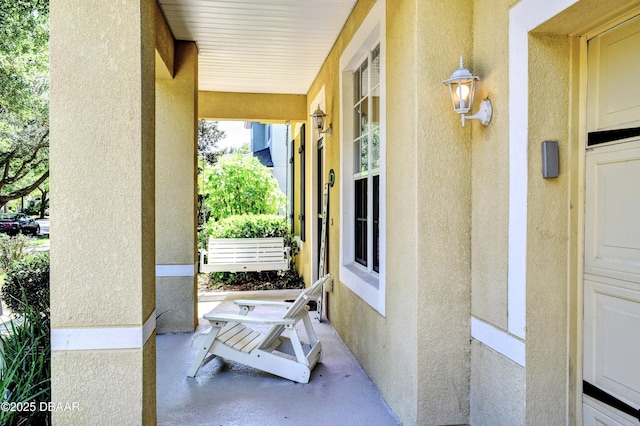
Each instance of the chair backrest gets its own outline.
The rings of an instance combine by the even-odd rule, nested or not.
[[[318,296],[322,294],[323,287],[325,282],[330,278],[329,273],[319,279],[309,287],[302,292],[300,294],[289,308],[286,313],[284,318],[292,318],[298,315],[301,310],[305,308],[309,300],[317,298]]]
[[[310,299],[315,298],[322,294],[323,288],[326,281],[330,278],[330,274],[327,274],[319,279],[303,291],[299,295],[288,309],[283,317],[284,318],[293,318],[300,314],[303,309],[306,309],[307,304]],[[274,325],[266,334],[264,340],[259,346],[259,348],[267,348],[271,346],[275,340],[281,335],[285,328],[283,325]]]

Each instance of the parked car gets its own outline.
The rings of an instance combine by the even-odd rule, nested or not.
[[[39,235],[40,231],[40,225],[29,216],[23,213],[0,213],[0,232],[4,232],[13,235],[20,233],[27,234],[31,234],[35,236]]]

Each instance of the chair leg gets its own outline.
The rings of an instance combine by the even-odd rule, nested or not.
[[[218,334],[220,327],[212,327],[207,334],[205,339],[200,348],[187,374],[188,377],[195,377],[200,367],[201,367],[213,359],[216,355],[207,356]]]
[[[307,333],[307,338],[308,336],[310,346],[314,346],[317,342],[317,338],[312,324],[309,315],[304,315],[302,318],[306,333]]]

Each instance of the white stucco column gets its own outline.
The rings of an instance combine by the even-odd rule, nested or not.
[[[157,237],[156,258],[156,272],[158,324],[158,332],[193,332],[197,323],[197,293],[196,289],[197,251],[197,50],[194,42],[175,42],[175,74],[173,78],[157,78],[156,85],[156,232]]]
[[[53,412],[53,424],[104,424],[114,420],[119,424],[155,424],[155,350],[155,155],[154,0],[107,2],[95,0],[51,0],[51,110],[51,284],[52,398],[55,403],[71,404],[78,409]]]

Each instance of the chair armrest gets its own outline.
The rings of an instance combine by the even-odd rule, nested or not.
[[[265,318],[241,315],[217,313],[210,312],[202,317],[211,322],[233,322],[253,324],[276,325],[293,325],[298,321],[294,318]]]
[[[234,301],[235,304],[239,306],[248,306],[246,307],[254,306],[252,307],[259,306],[275,306],[288,307],[292,305],[292,302],[275,301],[269,300],[257,300],[239,299]]]

